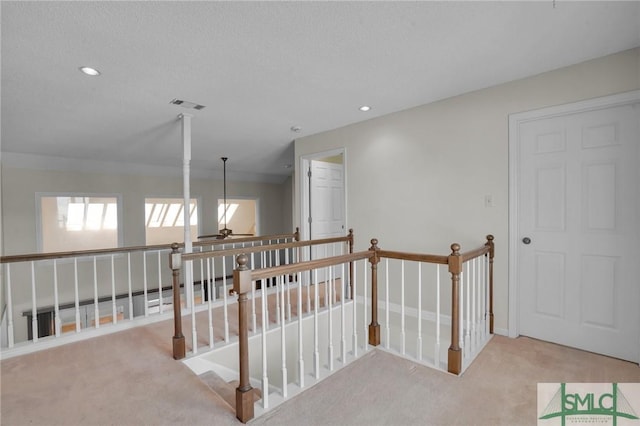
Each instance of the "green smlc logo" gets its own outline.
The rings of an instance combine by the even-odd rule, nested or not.
[[[585,418],[592,416],[608,416],[612,418],[613,425],[616,426],[619,417],[635,420],[639,418],[624,395],[618,387],[617,383],[613,383],[611,393],[566,393],[566,383],[561,383],[559,388],[547,406],[539,419],[542,420],[560,417],[562,426],[565,426],[567,417],[576,416],[581,416]]]

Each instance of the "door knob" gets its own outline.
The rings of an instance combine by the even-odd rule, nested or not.
[[[531,243],[531,239],[528,237],[524,237],[522,240],[523,243],[528,245],[529,244]]]

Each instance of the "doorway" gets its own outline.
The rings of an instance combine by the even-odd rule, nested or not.
[[[509,336],[523,335],[635,362],[640,362],[640,295],[638,259],[640,255],[640,130],[640,91],[512,115],[509,123],[510,179]]]
[[[346,234],[346,166],[346,154],[344,148],[300,157],[300,190],[301,194],[300,219],[302,230],[302,240],[326,238],[337,236],[342,236]]]

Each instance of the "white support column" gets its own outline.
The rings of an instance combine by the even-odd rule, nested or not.
[[[191,121],[192,115],[183,113],[178,116],[182,122],[183,161],[183,188],[184,206],[183,210],[184,222],[184,253],[192,253],[192,248],[190,214],[190,172],[191,150]],[[191,308],[192,295],[193,291],[193,262],[188,260],[185,264],[184,274],[185,278],[184,282],[185,286],[185,299],[187,302],[187,308]]]

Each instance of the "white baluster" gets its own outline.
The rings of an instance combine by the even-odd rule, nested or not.
[[[133,307],[132,284],[131,261],[131,252],[128,252],[127,256],[128,272],[128,292],[129,314],[129,319],[133,321],[134,315]]]
[[[340,282],[341,294],[340,299],[341,321],[341,359],[343,364],[346,364],[346,327],[345,320],[346,322],[345,313],[345,291],[344,268],[344,262],[341,265],[341,275]]]
[[[252,283],[252,289],[251,291],[252,295],[251,299],[252,303],[252,329],[254,333],[257,332],[257,325],[256,302],[256,283],[254,280]],[[251,269],[254,270],[255,268],[255,264],[254,253],[252,252],[250,256],[251,262]],[[252,247],[254,246],[253,241],[250,246]]]
[[[328,325],[328,367],[331,372],[334,368],[334,361],[333,356],[334,352],[333,343],[333,326],[332,303],[332,286],[331,282],[333,278],[332,275],[332,269],[330,266],[328,269],[328,275],[326,283],[326,289],[327,293],[326,301],[327,305]]]
[[[416,350],[417,355],[417,359],[421,361],[422,359],[422,277],[421,270],[422,262],[417,262],[418,270],[418,321],[417,352]]]
[[[58,284],[57,261],[55,258],[53,262],[54,276],[54,315],[55,333],[56,337],[60,337],[61,333],[61,321],[59,311],[59,303]]]
[[[206,302],[206,293],[207,293],[209,289],[205,286],[204,263],[204,259],[200,259],[200,279],[201,299],[201,303],[203,306]],[[200,249],[200,253],[204,251],[204,249],[201,245]]]
[[[401,351],[402,355],[406,355],[406,338],[405,321],[406,323],[405,314],[405,261],[401,259]]]
[[[32,338],[34,344],[38,341],[38,330],[37,307],[36,283],[35,278],[35,268],[34,261],[31,261],[31,273],[32,295]]]
[[[389,305],[390,294],[389,293],[389,260],[387,257],[385,260],[385,327],[386,335],[385,348],[388,349],[390,348],[390,341],[391,339],[390,334]]]
[[[215,338],[214,336],[213,317],[212,308],[213,310],[212,301],[212,284],[211,275],[210,258],[206,258],[207,271],[206,282],[208,295],[207,299],[208,307],[207,305],[208,316],[209,338],[209,347],[214,349],[214,342]]]
[[[263,321],[262,325],[264,329],[268,329],[270,324],[268,307],[268,303],[266,303],[263,308],[266,313],[266,317],[267,321]],[[261,282],[262,296],[264,300],[267,297],[266,292],[267,283],[267,279],[262,279]],[[266,252],[264,251],[260,253],[261,261],[261,268],[266,268]]]
[[[211,263],[211,268],[212,288],[212,297],[213,301],[216,301],[217,299],[216,277],[215,268],[215,257],[213,257],[209,259]]]
[[[96,329],[99,328],[100,324],[99,306],[98,291],[97,265],[97,260],[96,256],[93,256],[93,263],[94,285],[94,324]]]
[[[470,356],[471,345],[470,340],[471,318],[471,307],[472,303],[471,290],[471,282],[470,261],[465,262],[466,278],[466,293],[465,297],[466,301],[466,327],[464,339],[464,347],[463,356]]]
[[[304,367],[303,344],[303,325],[302,318],[303,320],[302,309],[302,283],[298,281],[297,295],[298,329],[298,369],[299,385],[301,389],[304,388]]]
[[[111,279],[112,301],[112,320],[113,324],[117,324],[117,309],[116,302],[115,279],[115,275],[114,254],[111,254]]]
[[[289,275],[286,275],[285,278],[286,287],[287,291],[287,318],[290,322],[292,313],[291,304],[291,285],[289,281]],[[289,264],[289,255],[288,250],[285,249],[284,253],[285,257],[285,264]],[[301,315],[300,311],[298,311],[298,315]]]
[[[158,278],[158,282],[159,306],[159,312],[161,315],[164,311],[164,300],[163,293],[162,278],[161,255],[160,249],[157,253]],[[185,294],[186,292],[186,287],[187,283],[185,281]],[[190,301],[185,301],[188,303]]]
[[[317,273],[317,269],[314,269],[313,272],[315,285],[314,286],[314,375],[316,379],[320,379],[320,365],[319,342],[318,314],[319,296],[317,281],[318,280]]]
[[[149,313],[148,306],[148,291],[147,268],[147,263],[146,259],[147,257],[147,253],[143,251],[143,288],[144,310],[144,317],[148,317]]]
[[[472,303],[471,316],[471,346],[470,351],[471,353],[475,352],[477,341],[477,330],[476,326],[477,322],[477,301],[476,288],[477,284],[476,275],[476,257],[471,262],[472,279],[471,294]]]
[[[440,341],[441,337],[440,332],[440,265],[436,264],[436,339],[434,351],[434,363],[437,368],[440,368]]]
[[[76,331],[78,334],[81,330],[80,308],[79,307],[79,290],[77,261],[77,258],[74,258],[74,283],[75,311]]]
[[[191,310],[192,338],[192,348],[193,354],[197,354],[198,350],[197,331],[196,316],[195,293],[193,285],[193,261],[188,261],[183,264],[185,271],[190,267],[192,272],[184,274],[185,278],[185,283],[184,282],[185,292],[185,299],[187,299],[187,306],[190,306]],[[190,277],[191,282],[187,282],[186,279]],[[190,287],[190,291],[186,290],[188,285]]]
[[[287,399],[288,389],[287,367],[286,362],[286,339],[285,310],[284,291],[280,292],[281,300],[281,309],[280,313],[281,319],[281,357],[282,365],[281,369],[282,375],[282,394],[283,398]],[[280,286],[284,285],[284,280],[282,276],[280,276]],[[276,277],[272,277],[276,280],[279,279]]]
[[[330,282],[329,276],[330,277],[329,267],[328,267],[326,268],[325,269],[324,284],[325,288],[324,297],[324,307],[328,307],[328,298],[330,294],[329,288]],[[325,258],[328,257],[327,253],[327,248],[325,245],[323,248]],[[317,252],[318,254],[319,252],[319,246]]]
[[[7,278],[7,304],[8,326],[8,347],[11,348],[14,346],[14,335],[13,312],[12,294],[11,281],[10,264],[6,264]]]
[[[279,284],[279,280],[275,278],[271,278],[272,286],[275,285],[276,308],[276,324],[281,325],[279,324],[284,324],[284,315],[282,318],[279,314],[281,308],[280,303],[280,292],[283,291],[283,290]],[[270,250],[270,257],[272,257],[272,250]],[[283,305],[284,303],[284,298],[283,300]]]
[[[267,335],[268,313],[267,309],[268,303],[267,298],[266,287],[262,279],[261,291],[262,295],[261,301],[262,307],[262,329],[261,333],[262,341],[262,392],[263,408],[267,409],[268,407],[269,385],[267,363]],[[262,257],[264,263],[264,257]]]
[[[351,296],[353,304],[353,319],[352,346],[352,350],[354,359],[358,357],[358,345],[357,322],[357,298],[356,300],[357,292],[357,262],[354,262],[353,270],[352,283],[352,290]],[[364,303],[366,306],[366,301]]]
[[[307,283],[307,312],[310,313],[311,311],[311,271],[309,271],[309,279]],[[302,254],[301,252],[302,248],[298,247],[297,253],[298,253],[296,261],[302,261]],[[298,274],[297,273],[297,277],[301,282],[303,278],[302,273]]]
[[[488,317],[490,313],[489,310],[490,297],[489,280],[489,254],[485,255],[484,268],[485,283],[484,290],[484,307],[483,309],[484,313],[483,317],[484,325],[485,339],[489,336],[490,332],[490,320]]]
[[[332,301],[334,305],[337,303],[336,279],[335,272],[335,266],[331,266],[332,269],[334,269],[333,274],[332,287],[333,285],[332,293],[333,299]],[[335,257],[335,244],[331,244],[331,255]]]
[[[462,355],[464,358],[464,351],[465,347],[464,342],[464,299],[465,299],[464,292],[464,281],[465,275],[463,270],[460,274],[460,280],[459,284],[460,288],[459,296],[459,305],[458,309],[459,311],[458,316],[459,316],[458,320],[459,326],[459,346],[462,351]]]
[[[367,339],[368,333],[368,313],[369,311],[367,301],[367,289],[368,285],[367,278],[368,263],[366,260],[363,264],[363,306],[364,330],[363,334],[364,338],[364,352],[367,352],[369,348]]]
[[[228,299],[227,297],[228,293],[227,286],[226,263],[226,256],[222,256],[222,265],[223,287],[223,293],[222,297],[223,301],[224,326],[224,339],[225,343],[229,343],[229,329],[228,306]],[[224,244],[222,248],[224,251]]]

